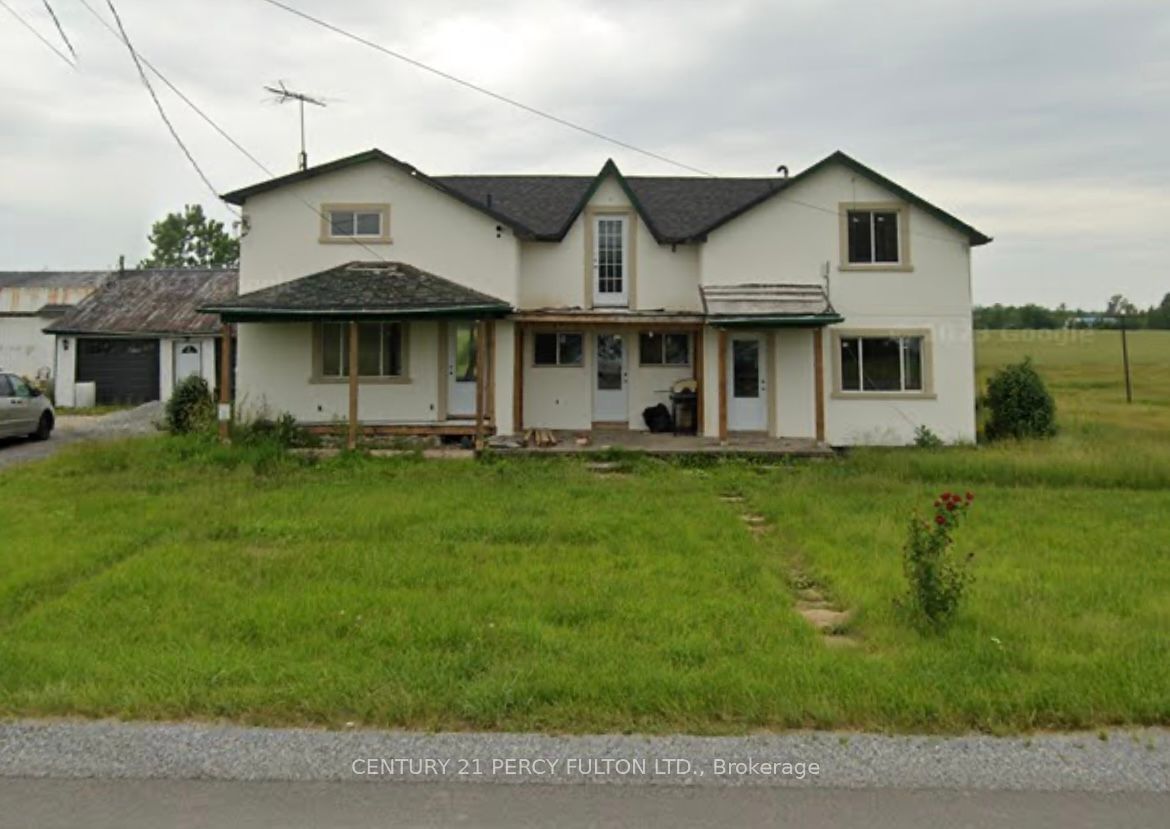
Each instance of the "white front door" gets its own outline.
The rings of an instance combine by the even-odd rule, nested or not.
[[[595,352],[593,410],[593,421],[598,422],[628,423],[627,382],[627,352],[625,335],[618,333],[598,333],[595,337]]]
[[[728,350],[728,429],[738,431],[761,431],[767,429],[767,391],[765,361],[765,337],[761,334],[743,334],[733,333],[730,337],[730,346]]]
[[[477,357],[476,326],[475,321],[459,321],[449,324],[448,361],[448,388],[447,417],[474,417],[476,412],[475,402],[477,371],[476,361]]]
[[[174,381],[176,385],[191,375],[200,375],[202,371],[202,362],[201,345],[197,343],[176,343],[174,347]]]

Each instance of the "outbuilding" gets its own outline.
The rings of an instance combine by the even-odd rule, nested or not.
[[[115,273],[103,286],[44,330],[56,337],[56,401],[59,406],[77,406],[77,384],[94,383],[96,404],[133,404],[168,399],[176,384],[191,374],[201,375],[214,389],[217,375],[220,323],[215,315],[198,312],[198,308],[232,299],[238,290],[236,269],[144,269]]]

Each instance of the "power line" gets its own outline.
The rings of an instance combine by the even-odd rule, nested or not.
[[[43,0],[43,3],[55,26],[58,32],[73,58],[75,63],[78,59],[77,53],[65,32],[56,14],[48,0]]]
[[[174,127],[147,76],[136,50],[132,44],[112,0],[107,0],[107,4],[114,19],[122,40],[130,54],[143,84],[146,88],[159,114],[173,138],[203,182],[216,198],[219,199],[219,193],[202,169]],[[239,213],[234,208],[229,206],[228,210]]]
[[[713,173],[675,160],[655,152],[647,150],[501,94],[412,58],[277,0],[261,0],[271,5],[351,40],[411,65],[417,68],[531,114],[584,134],[662,162],[708,177],[715,177]]]
[[[4,0],[0,0],[0,5],[5,9],[19,22],[49,49],[74,70],[78,69],[75,63],[39,32]]]

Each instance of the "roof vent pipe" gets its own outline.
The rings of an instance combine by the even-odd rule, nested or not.
[[[777,173],[782,175],[783,178],[787,179],[789,175],[789,170],[787,165],[779,165],[776,169]]]

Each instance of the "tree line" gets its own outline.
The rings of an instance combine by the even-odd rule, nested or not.
[[[1062,303],[1054,309],[1037,304],[976,306],[974,310],[974,328],[979,329],[1052,329],[1075,328],[1119,328],[1123,316],[1126,329],[1170,329],[1170,293],[1166,293],[1159,305],[1142,310],[1120,294],[1111,297],[1103,310],[1072,309]]]

